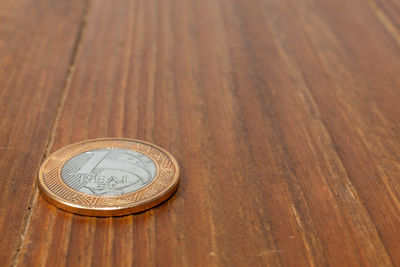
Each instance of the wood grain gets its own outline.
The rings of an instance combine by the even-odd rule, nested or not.
[[[44,155],[50,136],[51,129],[64,85],[79,28],[83,8],[83,4],[78,1],[61,1],[57,2],[44,0],[36,1],[23,0],[19,1],[0,1],[0,160],[0,261],[2,266],[9,266],[17,259],[32,210],[30,204],[36,196],[35,179],[36,174]]]
[[[19,150],[0,149],[0,172],[6,186],[1,189],[1,242],[14,244],[1,249],[2,262],[18,266],[337,266],[396,266],[400,264],[400,163],[400,93],[400,5],[392,0],[317,1],[313,0],[174,0],[99,1],[87,3],[41,1],[34,9],[36,16],[23,19],[15,11],[20,5],[28,7],[28,1],[9,2],[7,11],[0,11],[9,28],[0,29],[0,52],[8,56],[0,58],[0,65],[9,68],[0,74],[2,112],[1,125],[0,141],[3,146],[17,145]],[[111,218],[84,217],[61,211],[50,205],[38,194],[32,180],[45,155],[71,143],[96,137],[120,137],[142,139],[164,147],[176,156],[182,167],[182,181],[177,193],[163,205],[135,215]],[[29,43],[15,33],[14,28],[38,31]],[[41,30],[31,25],[35,19],[43,24]],[[21,67],[17,56],[25,57],[29,58]],[[41,75],[34,75],[38,63],[41,67]],[[25,177],[14,182],[8,177]],[[56,57],[49,52],[57,50]]]

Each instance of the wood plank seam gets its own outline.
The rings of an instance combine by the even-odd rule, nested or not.
[[[49,138],[45,146],[41,160],[42,163],[45,158],[49,155],[54,142],[55,135],[61,115],[69,90],[70,86],[71,78],[73,74],[76,60],[79,50],[83,34],[86,27],[87,21],[88,16],[90,8],[90,0],[85,0],[85,6],[76,39],[73,46],[71,56],[69,67],[65,77],[64,87],[62,91],[61,97],[56,111],[56,115],[53,121],[51,129]],[[33,210],[32,207],[34,207],[37,201],[38,197],[38,189],[36,186],[36,178],[32,185],[31,195],[28,200],[28,212],[24,220],[25,222],[22,228],[22,232],[20,236],[20,243],[15,252],[11,262],[11,266],[17,266],[18,264],[21,249],[22,249],[30,222]],[[36,172],[37,174],[39,166],[38,166]]]
[[[41,76],[29,87],[22,83],[19,88],[39,88],[48,96],[51,111],[40,105],[39,110],[19,109],[26,113],[31,125],[36,125],[37,115],[46,116],[35,129],[37,133],[31,143],[41,143],[20,153],[4,153],[5,160],[16,154],[19,163],[0,165],[0,177],[22,177],[24,182],[14,185],[12,179],[7,180],[10,190],[4,190],[4,200],[18,200],[18,195],[6,192],[23,187],[23,197],[18,206],[10,204],[3,215],[19,214],[17,228],[7,231],[16,219],[0,222],[15,244],[4,253],[13,266],[104,266],[155,265],[184,266],[190,263],[200,266],[231,265],[305,266],[348,265],[393,266],[397,261],[399,231],[394,228],[400,221],[397,178],[400,171],[397,132],[400,128],[396,115],[399,111],[396,87],[400,82],[395,76],[400,65],[396,63],[400,41],[400,6],[395,9],[391,0],[367,0],[378,6],[394,37],[366,1],[358,0],[351,3],[341,0],[336,5],[329,1],[257,0],[251,3],[245,0],[167,1],[86,1],[57,10],[62,16],[69,7],[79,7],[70,20],[64,20],[58,38],[68,39],[56,85],[46,86],[45,79],[52,79],[51,69],[61,62],[50,57],[32,57],[29,74],[49,61],[52,68],[42,68]],[[35,170],[52,151],[69,143],[88,138],[119,135],[156,140],[158,144],[175,148],[186,172],[181,189],[169,202],[149,212],[121,218],[98,218],[78,216],[59,211],[42,200],[33,182]],[[12,148],[18,139],[23,138],[24,122],[14,124],[12,111],[29,103],[28,96],[21,105],[7,100],[15,94],[10,84],[3,100],[11,103],[4,123],[18,138],[0,144],[0,153],[4,146]],[[45,27],[47,31],[32,40],[61,54],[53,42],[54,27]],[[40,17],[50,1],[44,1],[35,20],[47,25]],[[34,158],[29,152],[35,152],[34,163],[25,166],[25,160]],[[14,78],[25,78],[15,66]],[[51,15],[50,19],[55,26],[60,15]],[[34,103],[43,103],[38,93]],[[49,54],[47,49],[31,49]],[[15,56],[24,50],[17,47]],[[22,60],[10,57],[9,62]]]

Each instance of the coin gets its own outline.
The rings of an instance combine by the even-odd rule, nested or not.
[[[84,141],[67,146],[51,154],[43,163],[40,168],[38,178],[38,186],[44,198],[57,207],[77,214],[93,216],[119,216],[139,212],[154,207],[169,198],[177,189],[180,176],[180,168],[175,158],[167,151],[153,144],[138,140],[113,138],[104,138]]]

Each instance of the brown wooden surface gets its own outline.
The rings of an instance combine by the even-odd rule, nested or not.
[[[400,261],[400,3],[394,0],[131,0],[96,1],[0,0],[0,261],[2,266],[329,266],[399,266]],[[51,152],[71,143],[96,137],[125,137],[145,140],[164,147],[176,156],[182,167],[182,181],[177,193],[164,204],[140,214],[113,218],[98,218],[73,215],[51,206],[39,195],[35,184],[36,174],[41,163]]]

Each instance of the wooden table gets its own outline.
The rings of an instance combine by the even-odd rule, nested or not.
[[[0,2],[0,259],[2,266],[331,266],[400,266],[400,2],[395,0],[105,0],[84,1],[80,0],[5,0]],[[99,137],[125,137],[149,141],[168,149],[180,162],[183,172],[181,185],[177,193],[163,205],[136,215],[111,218],[99,218],[74,215],[51,206],[38,193],[35,181],[40,164],[51,152],[74,142]]]

